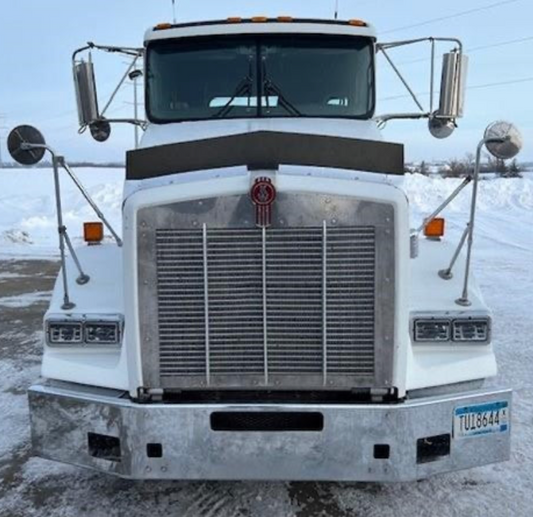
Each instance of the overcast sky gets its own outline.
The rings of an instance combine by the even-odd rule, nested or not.
[[[108,144],[95,144],[87,134],[78,136],[70,63],[71,51],[89,41],[105,44],[141,46],[145,28],[160,22],[172,20],[171,0],[0,0],[0,135],[2,155],[6,160],[5,140],[9,128],[21,123],[31,123],[41,128],[50,144],[71,159],[110,160],[123,161],[124,151],[133,144],[133,131],[129,128],[116,129]],[[433,0],[340,0],[340,19],[363,18],[376,26],[382,41],[428,36],[455,36],[462,39],[467,50],[472,50],[466,115],[455,134],[447,141],[437,141],[429,136],[424,122],[390,122],[384,133],[388,140],[405,142],[408,160],[428,160],[462,156],[474,150],[486,125],[495,119],[506,119],[517,123],[524,134],[526,145],[521,159],[533,160],[533,149],[528,145],[533,139],[533,105],[531,92],[533,88],[533,4],[530,0],[448,0],[444,2]],[[290,14],[296,16],[329,18],[333,16],[335,0],[177,0],[177,21],[223,18],[230,15],[238,16]],[[390,73],[384,60],[379,58],[378,112],[412,111],[414,106],[397,79]],[[423,46],[414,50],[394,53],[396,61],[417,92],[428,92],[429,49]],[[97,64],[99,90],[104,98],[110,93],[125,69],[123,59],[105,56]],[[114,115],[127,115],[132,113],[132,86],[125,86],[116,105]]]

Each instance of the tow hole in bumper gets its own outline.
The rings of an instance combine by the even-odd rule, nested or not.
[[[324,428],[324,417],[322,413],[314,412],[213,412],[210,417],[211,423],[211,428],[213,431],[234,432],[321,432]]]
[[[88,433],[88,447],[89,455],[96,458],[116,462],[121,462],[121,448],[120,439],[116,437],[94,433]]]
[[[417,463],[420,464],[433,462],[443,458],[449,456],[451,451],[451,435],[448,434],[419,439],[417,442]]]

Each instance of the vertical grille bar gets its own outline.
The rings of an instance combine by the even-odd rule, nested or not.
[[[328,245],[327,238],[327,221],[324,220],[323,225],[323,299],[322,303],[323,309],[322,319],[323,329],[323,382],[325,387],[327,384],[327,379],[328,365],[327,356],[328,352],[327,348],[328,346],[327,323],[327,272],[328,268],[327,263],[327,249]]]
[[[262,228],[262,267],[263,289],[263,325],[264,347],[264,369],[265,385],[268,385],[269,381],[268,356],[268,318],[267,295],[267,269],[266,228]]]
[[[204,296],[205,318],[205,342],[206,364],[206,380],[208,387],[210,384],[210,343],[209,310],[209,281],[208,256],[207,225],[203,224],[203,259],[204,281]]]

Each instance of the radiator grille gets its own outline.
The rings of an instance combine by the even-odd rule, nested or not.
[[[375,369],[375,286],[376,240],[374,227],[352,227],[323,228],[258,229],[236,229],[156,230],[159,348],[159,371],[162,378],[204,376],[209,384],[219,376],[230,376],[235,379],[261,375],[266,385],[273,376],[321,376],[324,381],[337,375],[373,377]]]

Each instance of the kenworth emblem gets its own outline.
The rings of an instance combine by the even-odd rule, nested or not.
[[[251,191],[251,197],[252,201],[256,206],[256,225],[259,227],[266,228],[271,226],[272,216],[272,207],[277,195],[276,189],[270,178],[264,177],[256,179]]]

